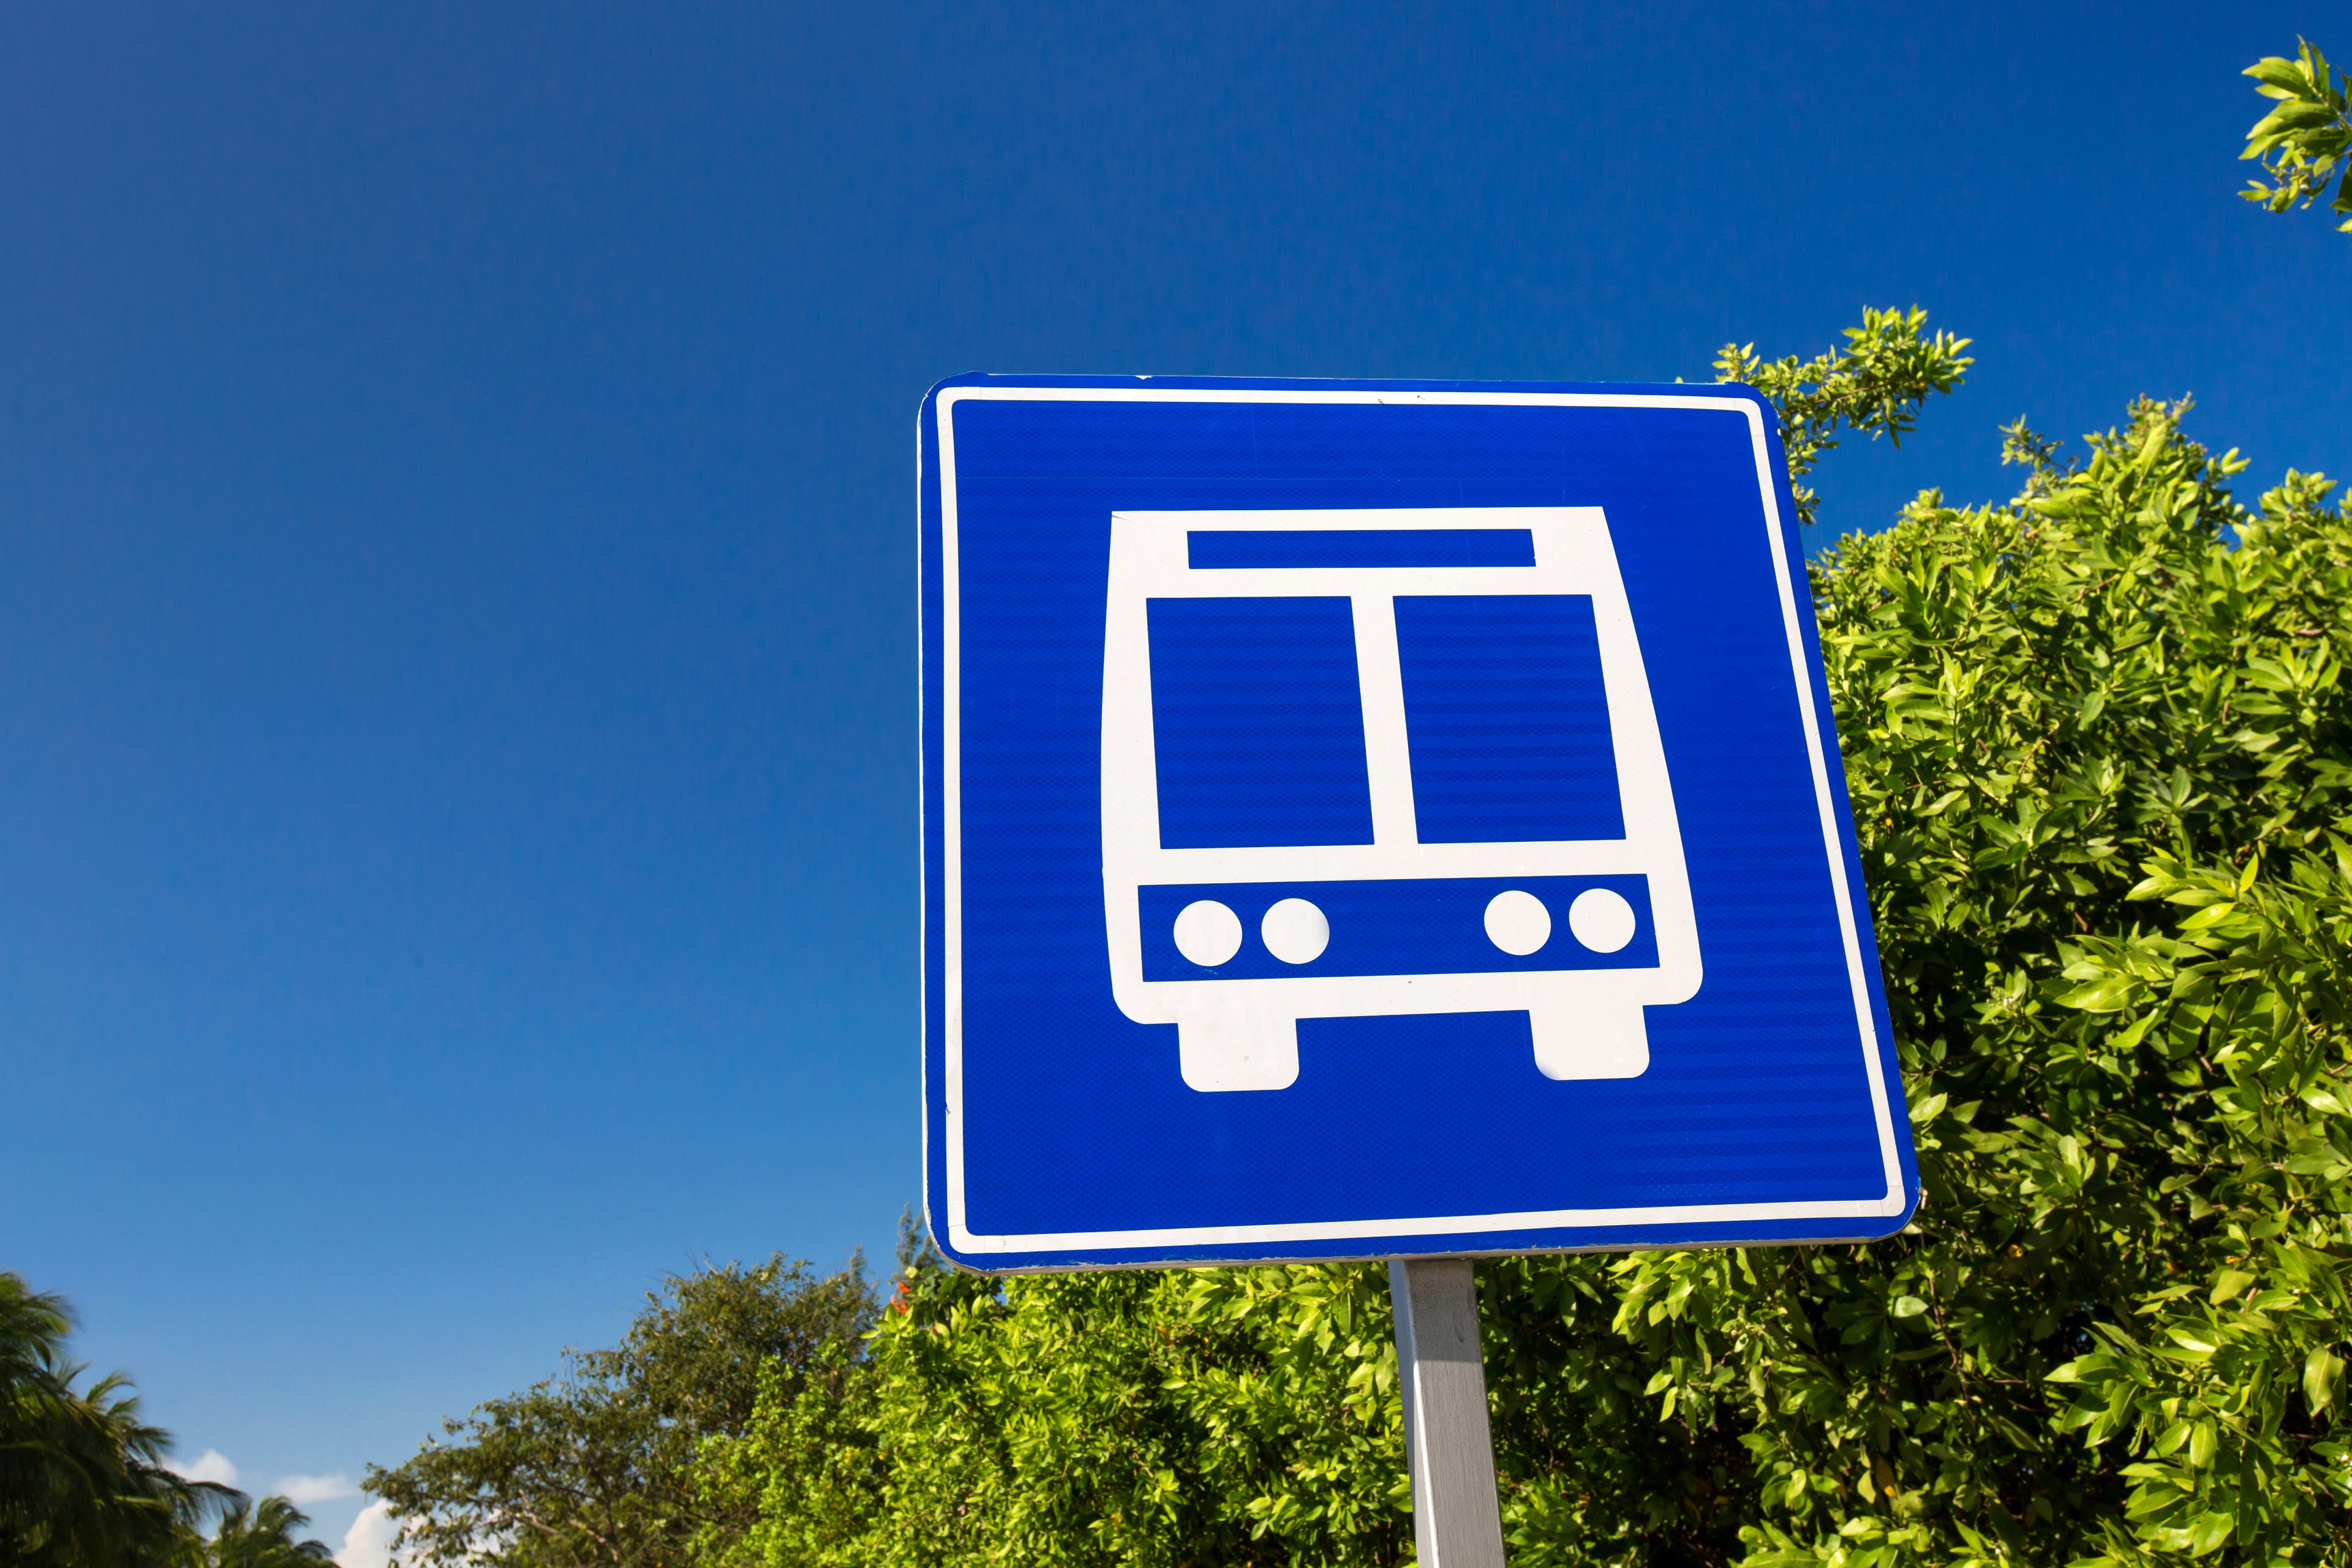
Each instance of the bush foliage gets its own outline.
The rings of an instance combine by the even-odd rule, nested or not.
[[[2352,515],[2323,479],[2292,473],[2248,510],[2228,489],[2243,464],[2182,434],[2186,405],[2144,401],[2072,463],[2020,423],[2006,434],[2023,487],[2009,504],[1959,509],[1925,493],[1885,531],[1838,541],[1812,579],[1927,1195],[1910,1230],[1875,1247],[1500,1259],[1478,1266],[1498,1465],[1514,1563],[1925,1564],[2352,1562],[2352,1450],[2345,1447],[2345,1176],[2352,1171],[2347,942],[2352,942],[2351,715],[2340,674],[2352,643]],[[718,1553],[747,1564],[1398,1563],[1412,1553],[1384,1274],[1349,1267],[976,1280],[918,1262],[865,1349],[839,1348],[841,1377],[768,1382],[746,1432],[706,1443],[698,1483],[757,1524]],[[1811,365],[1727,351],[1727,366],[1769,382],[1806,465],[1835,427],[1900,433],[1920,399],[1957,381],[1964,342],[1922,338],[1918,313],[1885,312]]]

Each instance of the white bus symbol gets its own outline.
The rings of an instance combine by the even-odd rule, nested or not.
[[[1181,1077],[1195,1090],[1282,1089],[1297,1077],[1300,1018],[1526,1010],[1538,1068],[1554,1079],[1639,1077],[1650,1061],[1643,1008],[1686,1002],[1701,986],[1702,968],[1675,805],[1638,642],[1603,512],[1598,508],[1479,508],[1414,510],[1116,512],[1108,580],[1102,726],[1102,847],[1108,959],[1118,1006],[1135,1022],[1179,1026]]]

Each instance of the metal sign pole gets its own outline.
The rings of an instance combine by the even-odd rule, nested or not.
[[[1391,1259],[1390,1272],[1412,1487],[1417,1558],[1422,1568],[1504,1568],[1505,1562],[1486,1394],[1473,1266],[1468,1258]]]

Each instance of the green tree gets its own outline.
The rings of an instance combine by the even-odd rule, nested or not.
[[[839,1380],[842,1363],[831,1350],[858,1345],[877,1310],[861,1262],[826,1277],[779,1256],[760,1266],[723,1265],[669,1279],[647,1301],[614,1350],[567,1352],[568,1375],[482,1405],[400,1467],[370,1468],[365,1485],[401,1520],[404,1562],[630,1568],[684,1561],[698,1542],[712,1549],[730,1543],[752,1521],[751,1509],[697,1491],[691,1470],[699,1444],[742,1430],[766,1381],[784,1396]]]
[[[1840,539],[1812,579],[1927,1194],[1912,1227],[1875,1247],[1498,1259],[1479,1266],[1499,1473],[1514,1563],[2352,1563],[2352,1454],[2345,1413],[2347,1187],[2352,1170],[2352,517],[2326,479],[2291,472],[2250,510],[2230,489],[2243,463],[2182,433],[2186,405],[2143,401],[2073,459],[2019,422],[2005,436],[2023,483],[2008,503],[1957,508],[1927,491],[1883,532]],[[759,1511],[738,1555],[756,1564],[1391,1563],[1409,1549],[1383,1275],[1369,1267],[1037,1278],[990,1284],[918,1266],[859,1365],[824,1388],[769,1384],[747,1434],[706,1447],[703,1484]],[[1876,410],[1891,435],[1938,383],[1964,343],[1924,339],[1916,313],[1882,313],[1839,355],[1780,363],[1784,416],[1817,435],[1830,421],[1796,402],[1846,369],[1879,382],[1836,389],[1847,428]]]
[[[2313,205],[2323,196],[2339,164],[2344,165],[2331,209],[2344,217],[2337,229],[2352,233],[2352,104],[2347,104],[2347,82],[2308,41],[2301,41],[2297,58],[2266,58],[2242,73],[2257,79],[2259,93],[2279,103],[2248,132],[2242,160],[2259,160],[2274,184],[2252,180],[2242,196],[2275,213]]]
[[[230,1489],[183,1479],[164,1466],[173,1446],[170,1434],[143,1421],[128,1381],[119,1373],[83,1385],[84,1367],[65,1359],[64,1347],[74,1325],[70,1308],[58,1295],[37,1293],[16,1273],[0,1272],[0,1561],[16,1568],[163,1568],[185,1563],[196,1548],[200,1525],[244,1499]]]
[[[204,1557],[205,1568],[312,1568],[316,1563],[332,1563],[331,1549],[316,1540],[296,1542],[295,1533],[311,1522],[290,1500],[278,1495],[262,1498],[257,1504],[237,1504],[225,1516],[215,1535],[207,1542]]]

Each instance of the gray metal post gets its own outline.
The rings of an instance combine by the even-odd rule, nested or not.
[[[1391,1259],[1390,1270],[1420,1568],[1504,1568],[1505,1562],[1485,1386],[1473,1265],[1467,1258]]]

